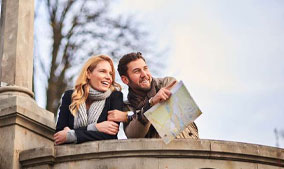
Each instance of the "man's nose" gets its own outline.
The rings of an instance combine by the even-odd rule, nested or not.
[[[143,77],[146,76],[146,73],[143,69],[141,72],[141,76]]]

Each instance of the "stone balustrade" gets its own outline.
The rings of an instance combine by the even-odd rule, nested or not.
[[[105,169],[111,168],[112,169],[165,169],[216,169],[277,169],[284,168],[284,150],[279,148],[244,143],[210,140],[195,140],[183,139],[175,140],[166,146],[160,139],[129,139],[127,140],[115,140],[97,141],[80,144],[74,144],[55,146],[52,148],[37,148],[24,151],[20,153],[20,161],[22,168],[29,169],[61,169],[65,168],[72,169],[88,168]]]

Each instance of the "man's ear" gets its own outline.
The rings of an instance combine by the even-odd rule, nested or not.
[[[127,85],[129,84],[129,80],[127,76],[123,75],[121,77],[122,82]]]

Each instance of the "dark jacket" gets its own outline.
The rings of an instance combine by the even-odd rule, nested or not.
[[[117,139],[117,135],[111,135],[97,131],[87,131],[87,126],[76,129],[74,129],[74,117],[71,113],[69,109],[69,105],[71,104],[71,98],[73,91],[74,90],[69,90],[64,93],[59,111],[59,115],[58,120],[56,126],[56,132],[60,131],[64,129],[64,127],[69,127],[69,128],[74,130],[77,137],[77,143],[80,143],[88,141],[100,140],[113,139]],[[122,110],[123,106],[123,94],[119,91],[114,91],[106,100],[105,105],[101,114],[99,117],[97,122],[99,123],[107,120],[108,111],[117,109],[118,110]]]

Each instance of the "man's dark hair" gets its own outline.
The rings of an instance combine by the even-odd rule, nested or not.
[[[146,62],[143,56],[142,57],[142,53],[140,52],[135,53],[133,52],[134,53],[129,53],[123,56],[119,61],[118,67],[117,69],[119,73],[120,77],[121,76],[123,75],[128,76],[127,72],[128,68],[127,66],[128,64],[129,63],[138,59],[142,59]]]

